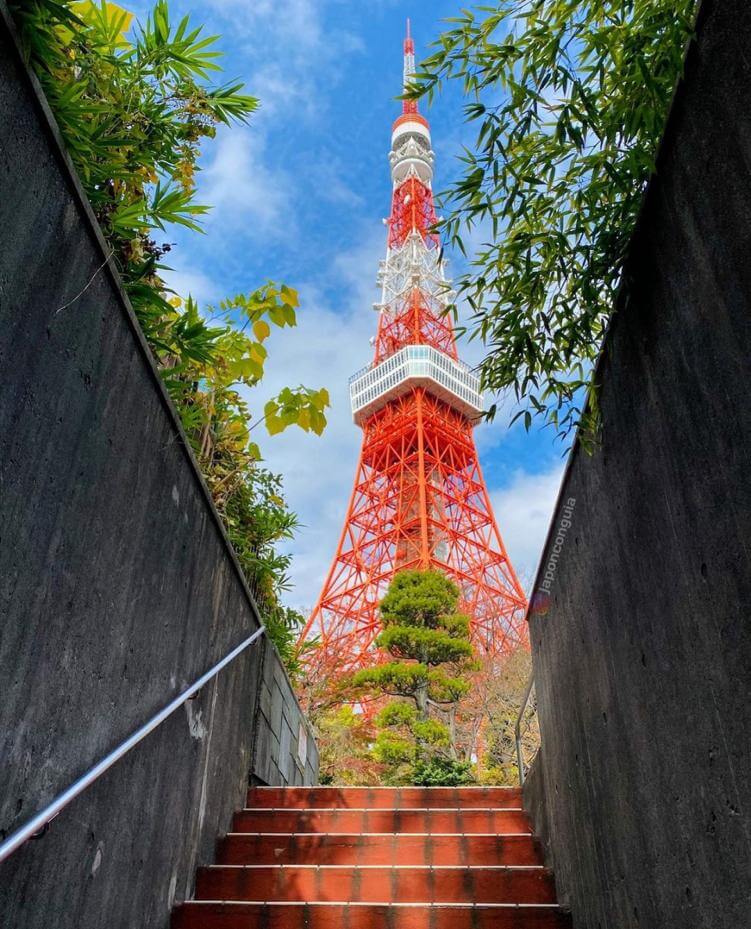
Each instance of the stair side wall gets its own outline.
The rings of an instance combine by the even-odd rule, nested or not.
[[[0,836],[11,833],[259,626],[258,613],[116,274],[107,265],[107,249],[63,149],[42,95],[19,57],[5,5],[0,1],[0,571]],[[44,838],[27,844],[0,867],[0,926],[9,929],[126,929],[167,926],[173,902],[191,894],[196,866],[213,860],[215,841],[228,827],[251,778],[275,784],[316,782],[317,754],[308,729],[306,765],[299,764],[300,712],[274,647],[265,642],[240,657],[62,813]],[[281,702],[281,715],[262,711],[267,692]]]
[[[626,280],[598,370],[603,424],[602,446],[591,457],[575,446],[535,586],[529,621],[544,747],[525,790],[525,800],[546,843],[548,863],[554,867],[560,899],[570,904],[576,929],[725,929],[748,924],[751,911],[751,631],[751,481],[751,363],[751,125],[749,121],[751,9],[746,0],[705,0],[657,163],[631,247]]]

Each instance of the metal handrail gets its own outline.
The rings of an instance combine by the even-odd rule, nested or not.
[[[525,778],[525,766],[522,748],[521,724],[529,699],[534,683],[534,672],[531,672],[520,706],[515,725],[515,736],[517,760],[520,786],[523,786]]]
[[[265,626],[261,626],[252,635],[247,638],[202,676],[185,691],[175,698],[160,711],[44,808],[34,816],[22,827],[10,835],[0,846],[0,863],[7,858],[24,843],[42,830],[73,800],[130,750],[203,687],[236,657],[256,641],[265,631]]]

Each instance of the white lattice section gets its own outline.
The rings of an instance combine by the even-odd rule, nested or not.
[[[417,286],[436,315],[440,315],[443,309],[454,302],[456,295],[445,275],[445,261],[440,259],[439,249],[428,246],[417,232],[411,234],[400,248],[388,250],[386,259],[380,262],[377,283],[382,289],[382,297],[379,303],[373,304],[376,310],[394,313],[400,306],[402,300]]]
[[[482,411],[482,397],[479,387],[479,379],[469,367],[432,347],[423,345],[411,345],[400,350],[377,365],[372,365],[354,375],[350,380],[350,395],[354,421],[359,425],[369,416],[387,403],[416,386],[422,386],[449,405],[470,418],[476,418]]]

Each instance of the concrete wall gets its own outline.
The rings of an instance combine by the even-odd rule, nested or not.
[[[266,659],[263,665],[254,727],[256,735],[253,754],[252,783],[257,784],[292,786],[316,784],[318,779],[318,751],[311,727],[303,715],[284,669],[272,647],[267,646],[270,659]]]
[[[107,265],[105,245],[63,153],[45,105],[20,60],[10,32],[5,7],[0,5],[0,570],[0,837],[10,833],[258,627],[257,612],[117,278]],[[0,926],[16,929],[126,929],[166,926],[171,902],[190,894],[196,863],[211,860],[216,837],[225,831],[251,777],[275,783],[316,781],[316,747],[308,745],[306,764],[298,766],[300,715],[274,647],[264,644],[243,655],[60,815],[43,839],[29,843],[0,867]]]
[[[571,905],[576,929],[728,929],[751,924],[751,481],[751,119],[751,6],[747,0],[705,0],[693,44],[631,249],[627,277],[599,369],[604,433],[601,447],[591,458],[575,447],[538,577],[530,621],[543,750],[525,796],[534,814],[545,801],[541,826],[562,896]],[[538,594],[556,544],[560,549],[548,603]],[[559,527],[575,500],[561,543]]]

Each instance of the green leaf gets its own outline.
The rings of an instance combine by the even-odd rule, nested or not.
[[[270,336],[271,331],[269,325],[264,320],[259,320],[253,324],[252,329],[255,336],[259,341],[263,341]]]
[[[299,306],[299,299],[297,291],[285,285],[282,285],[281,290],[281,295],[284,302],[291,307],[295,308]]]

